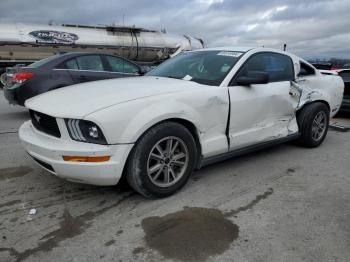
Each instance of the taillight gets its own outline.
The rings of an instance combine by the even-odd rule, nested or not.
[[[34,77],[34,73],[28,72],[18,72],[20,73],[16,73],[12,76],[12,80],[17,83],[22,83],[31,78]]]

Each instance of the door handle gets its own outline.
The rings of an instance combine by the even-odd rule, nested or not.
[[[79,76],[78,79],[82,81],[84,81],[88,80],[88,77],[86,76]]]

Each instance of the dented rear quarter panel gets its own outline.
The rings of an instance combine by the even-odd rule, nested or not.
[[[303,82],[299,82],[302,92],[300,102],[298,109],[300,109],[307,104],[317,101],[322,101],[326,102],[329,106],[330,112],[330,117],[333,117],[339,110],[342,102],[344,89],[344,83],[340,77],[336,75],[325,75],[321,74],[317,69],[316,71],[316,76],[302,78]]]

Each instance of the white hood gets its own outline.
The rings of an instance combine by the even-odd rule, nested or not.
[[[87,115],[97,111],[120,103],[152,96],[189,90],[191,88],[200,87],[200,85],[194,82],[160,77],[146,76],[144,77],[136,77],[89,82],[66,87],[51,91],[32,98],[26,101],[25,106],[30,109],[52,116],[62,118],[77,118],[81,119]]]

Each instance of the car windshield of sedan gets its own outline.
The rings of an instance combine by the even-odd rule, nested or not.
[[[170,59],[146,74],[148,76],[155,76],[173,78],[196,82],[202,84],[215,86],[219,86],[224,79],[243,54],[242,52],[230,51],[199,51],[195,52],[189,52],[181,54]]]

